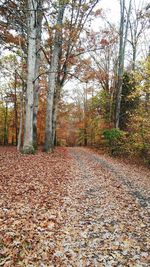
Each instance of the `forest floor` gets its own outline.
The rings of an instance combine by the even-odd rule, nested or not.
[[[103,154],[98,154],[90,149],[82,148],[57,148],[53,154],[49,154],[39,151],[34,155],[23,155],[15,151],[15,148],[0,148],[0,182],[1,196],[0,200],[1,204],[0,223],[1,234],[0,247],[0,266],[9,267],[18,267],[22,266],[33,267],[89,267],[110,267],[114,266],[123,267],[139,267],[150,266],[150,226],[149,222],[150,194],[150,171],[144,167],[131,164],[125,163],[120,159],[115,159]]]

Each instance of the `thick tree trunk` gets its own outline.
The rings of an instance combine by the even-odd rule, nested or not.
[[[28,0],[28,8],[29,12],[28,25],[28,52],[27,69],[28,73],[27,74],[27,85],[26,98],[25,119],[25,130],[24,139],[23,152],[26,153],[32,153],[34,152],[33,141],[33,100],[34,84],[35,74],[36,54],[36,19],[37,1],[35,0]]]
[[[48,87],[47,99],[46,118],[45,140],[45,151],[50,152],[53,150],[54,143],[53,132],[53,121],[54,101],[54,95],[56,88],[57,79],[58,75],[59,63],[59,57],[61,49],[62,41],[62,29],[63,17],[65,8],[65,4],[60,4],[59,10],[58,13],[57,25],[56,29],[54,45],[51,62],[49,78]]]
[[[42,26],[43,12],[41,11],[42,7],[42,1],[39,1],[39,4],[37,14],[37,34],[36,51],[36,65],[35,74],[34,91],[34,99],[33,116],[33,145],[36,150],[37,146],[37,142],[38,144],[37,135],[37,116],[38,112],[39,98],[39,88],[40,90],[39,81],[39,77],[38,79],[40,66],[41,56],[39,55],[41,55],[40,51],[41,45],[41,33],[42,29],[41,28]]]

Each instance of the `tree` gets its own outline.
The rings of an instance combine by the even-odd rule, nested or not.
[[[41,55],[41,47],[42,29],[42,25],[43,15],[42,4],[43,0],[39,0],[38,2],[37,15],[37,19],[36,23],[37,23],[36,29],[37,27],[36,34],[36,56],[35,71],[34,90],[34,97],[33,116],[33,145],[36,150],[37,147],[37,142],[38,144],[37,135],[37,117],[39,102],[40,80],[39,82],[40,73]]]
[[[138,49],[139,44],[142,37],[144,37],[145,31],[147,29],[148,25],[148,21],[145,9],[142,5],[143,5],[143,1],[142,1],[138,3],[138,9],[135,2],[134,1],[134,5],[131,10],[131,14],[129,20],[129,36],[128,41],[130,44],[132,48],[132,60],[131,64],[132,66],[132,70],[135,71],[136,61]]]
[[[25,119],[25,123],[24,142],[23,149],[24,153],[33,153],[34,149],[33,144],[33,116],[34,96],[34,82],[35,78],[36,58],[36,38],[37,22],[36,18],[37,6],[37,1],[33,0],[28,0],[28,49],[27,70],[27,83],[26,100]]]
[[[116,69],[117,62],[118,36],[116,33],[116,29],[112,26],[111,28],[110,26],[102,30],[99,32],[99,36],[96,32],[95,34],[95,38],[98,38],[98,47],[95,47],[95,51],[90,53],[91,57],[94,61],[93,66],[88,66],[91,68],[91,72],[95,73],[94,79],[99,83],[99,84],[103,92],[103,96],[105,104],[105,115],[104,115],[107,122],[112,123],[113,117],[113,99],[115,91]],[[92,36],[92,41],[94,37],[94,33]]]
[[[59,1],[59,7],[57,21],[55,36],[54,44],[51,62],[50,70],[48,87],[47,100],[46,119],[45,141],[45,151],[52,151],[53,147],[53,117],[54,101],[54,97],[56,82],[58,76],[59,62],[59,56],[61,51],[62,39],[62,28],[64,12],[66,7],[66,3],[63,2],[65,1]]]
[[[11,1],[3,0],[5,1],[1,1],[0,6],[0,42],[2,45],[2,49],[6,49],[10,51],[15,53],[17,49],[21,47],[24,52],[25,55],[27,55],[27,47],[26,43],[27,39],[27,32],[26,19],[27,1],[25,0],[21,0]]]
[[[19,101],[21,90],[22,92],[22,78],[20,75],[22,67],[21,61],[20,63],[16,54],[11,54],[0,58],[1,59],[0,63],[1,75],[0,74],[1,82],[1,100],[6,103],[7,101],[7,109],[8,117],[9,117],[11,113],[11,119],[8,121],[10,121],[11,129],[7,126],[8,130],[9,140],[7,141],[10,141],[10,139],[13,139],[13,145],[14,143],[17,147],[18,136],[19,124],[19,119],[20,99]]]
[[[118,128],[119,128],[120,116],[121,98],[122,92],[122,87],[123,77],[124,67],[125,51],[127,39],[128,29],[129,25],[129,21],[131,10],[131,6],[132,0],[130,0],[128,9],[127,16],[125,14],[125,0],[120,0],[120,21],[119,40],[119,57],[118,68],[118,72],[117,91],[116,99],[115,118],[115,127]]]
[[[56,124],[57,112],[58,108],[58,104],[60,96],[60,93],[65,81],[68,77],[68,71],[75,62],[74,57],[75,48],[79,39],[81,33],[84,27],[91,12],[97,3],[97,0],[91,0],[87,1],[77,1],[77,4],[74,0],[70,3],[65,1],[59,1],[57,22],[54,41],[53,50],[51,57],[51,63],[49,73],[49,87],[47,97],[46,127],[45,140],[45,151],[52,151],[54,145]],[[63,27],[64,35],[62,34],[63,18],[65,8],[69,8],[67,10],[71,14],[69,20],[66,18],[66,24],[67,28]],[[60,14],[63,17],[61,22]],[[59,37],[59,43],[57,40]]]

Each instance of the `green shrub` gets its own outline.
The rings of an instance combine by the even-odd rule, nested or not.
[[[107,129],[103,131],[103,133],[105,140],[108,140],[106,141],[111,142],[120,138],[121,137],[122,137],[123,132],[118,129],[114,128],[112,129]]]
[[[106,146],[108,146],[110,153],[113,155],[125,154],[126,150],[125,148],[126,140],[126,132],[120,130],[115,128],[111,128],[113,129],[106,129],[103,131],[103,135],[105,142]]]

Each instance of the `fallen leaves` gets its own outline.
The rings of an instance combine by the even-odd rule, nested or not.
[[[22,155],[18,153],[12,148],[0,148],[1,186],[1,211],[0,218],[1,230],[0,253],[1,257],[0,266],[9,267],[19,267],[23,266],[32,267],[50,267],[58,266],[62,267],[81,266],[86,267],[107,266],[123,266],[135,267],[150,266],[149,249],[150,249],[149,240],[150,236],[148,206],[141,205],[140,199],[142,197],[147,199],[149,186],[148,181],[149,176],[141,169],[141,175],[135,167],[131,172],[132,167],[121,163],[106,157],[97,155],[91,151],[81,148],[59,148],[52,154],[46,154],[40,151],[35,155]]]
[[[52,155],[48,155],[40,151],[35,155],[23,155],[10,148],[1,148],[0,160],[1,164],[1,175],[0,179],[2,191],[1,194],[1,212],[0,216],[1,230],[1,266],[26,266],[34,265],[35,266],[39,266],[41,260],[49,262],[55,246],[54,236],[61,222],[62,216],[60,216],[60,208],[63,202],[63,198],[66,194],[66,187],[69,177],[69,156],[67,151],[63,149],[56,150]]]

